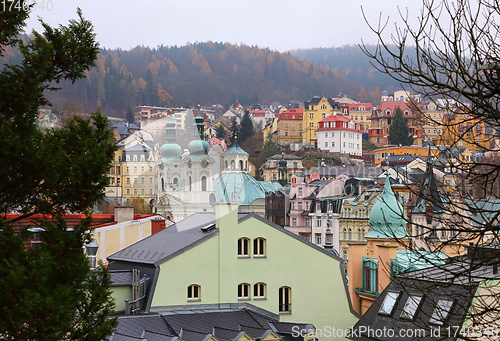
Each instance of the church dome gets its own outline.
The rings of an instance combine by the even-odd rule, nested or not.
[[[161,146],[160,152],[163,158],[169,159],[172,158],[176,158],[180,156],[182,152],[182,149],[178,144],[174,143],[167,143]]]
[[[398,201],[391,188],[388,174],[386,177],[384,188],[381,195],[372,208],[369,217],[370,230],[364,238],[403,239],[409,238],[406,229],[407,222],[404,216],[404,209],[402,204]]]
[[[208,155],[208,153],[210,149],[210,147],[207,141],[203,140],[193,140],[188,144],[188,148],[190,155]]]

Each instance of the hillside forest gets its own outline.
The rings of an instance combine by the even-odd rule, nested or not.
[[[315,95],[334,97],[346,95],[359,100],[379,104],[381,90],[394,91],[398,86],[386,76],[379,73],[371,66],[368,59],[357,46],[323,49],[297,50],[283,53],[253,46],[208,42],[169,47],[161,46],[154,48],[139,46],[127,51],[119,49],[101,49],[96,65],[88,71],[86,79],[79,80],[74,84],[63,82],[53,86],[60,87],[61,91],[48,93],[48,97],[55,109],[76,112],[89,112],[98,107],[109,116],[123,117],[126,111],[139,105],[171,106],[176,107],[193,107],[198,103],[205,106],[219,104],[228,107],[238,101],[245,106],[271,103],[276,101],[285,104],[292,100],[305,101]],[[1,63],[14,64],[19,60],[18,49],[9,46]]]

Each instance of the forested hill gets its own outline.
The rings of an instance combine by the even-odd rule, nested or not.
[[[382,92],[389,84],[387,78],[379,77],[370,66],[368,60],[357,47],[351,47],[346,55],[338,49],[333,52],[345,57],[342,61],[329,58],[327,49],[299,50],[288,54],[252,46],[208,42],[191,44],[180,47],[160,47],[152,49],[148,47],[137,47],[127,51],[102,49],[94,68],[87,72],[87,79],[81,80],[73,85],[61,83],[63,90],[47,95],[56,109],[73,106],[89,112],[99,106],[101,110],[109,115],[121,116],[127,109],[140,105],[175,106],[192,107],[198,103],[203,105],[218,104],[226,105],[234,104],[237,97],[242,105],[251,105],[255,102],[266,103],[277,101],[285,104],[292,100],[305,101],[315,95],[335,97],[341,93],[360,100],[375,102],[379,99],[378,86]],[[4,62],[12,63],[19,59],[14,50],[6,51]],[[318,52],[324,53],[325,58],[318,58]],[[311,63],[308,58],[314,58],[317,63]]]

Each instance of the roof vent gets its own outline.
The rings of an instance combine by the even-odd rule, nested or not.
[[[211,223],[211,224],[201,227],[200,230],[203,232],[207,232],[211,231],[216,228],[214,227],[216,226],[215,223]]]

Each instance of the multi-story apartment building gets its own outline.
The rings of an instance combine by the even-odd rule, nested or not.
[[[327,117],[334,114],[340,113],[340,104],[332,99],[330,98],[314,96],[311,100],[304,102],[304,113],[302,129],[303,133],[303,141],[304,145],[317,146],[317,133],[318,123]]]
[[[302,142],[303,134],[303,108],[291,108],[285,111],[278,115],[276,134],[276,141],[279,145],[284,146],[290,145],[294,143],[298,143]]]
[[[341,103],[340,106],[341,106],[342,114],[350,118],[350,119],[360,123],[362,127],[363,133],[368,133],[368,131],[371,126],[371,121],[370,121],[373,110],[373,105],[370,103]]]
[[[108,173],[109,181],[109,185],[106,189],[106,197],[111,201],[121,204],[126,204],[128,200],[137,197],[142,198],[146,203],[151,204],[156,197],[155,154],[155,141],[146,141],[138,134],[132,134],[117,143],[118,150],[115,153],[114,160]]]
[[[377,145],[380,146],[387,144],[387,137],[389,133],[389,128],[395,115],[396,109],[399,108],[403,112],[403,116],[409,127],[410,134],[415,137],[414,145],[421,143],[422,133],[420,124],[420,120],[417,113],[414,115],[406,103],[401,101],[384,101],[372,112],[371,119],[371,127],[368,132],[368,141]]]
[[[481,151],[481,150],[493,148],[495,143],[493,137],[495,133],[493,127],[487,123],[481,118],[476,116],[467,109],[458,109],[454,111],[446,113],[443,118],[443,135],[438,144],[454,147],[465,147],[471,151]]]
[[[318,148],[332,152],[357,155],[362,155],[362,138],[363,132],[360,124],[353,120],[340,114],[330,116],[320,121],[318,124],[317,134],[318,138]]]

